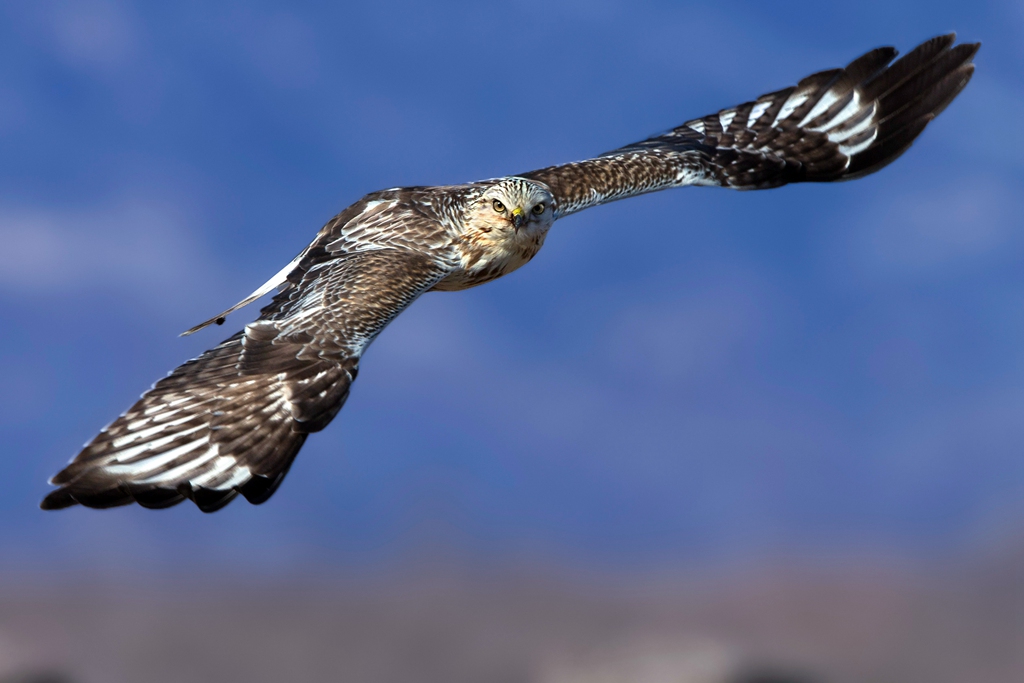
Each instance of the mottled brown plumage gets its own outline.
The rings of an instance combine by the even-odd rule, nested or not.
[[[184,333],[194,333],[276,288],[280,292],[245,329],[173,371],[89,443],[51,482],[58,486],[41,503],[48,510],[78,504],[103,508],[137,502],[146,507],[168,507],[189,497],[204,511],[217,510],[240,493],[252,503],[265,502],[279,485],[308,434],[323,429],[342,407],[357,374],[360,356],[386,325],[425,291],[473,287],[518,269],[536,255],[555,219],[595,205],[666,188],[690,185],[713,185],[741,189],[763,189],[794,182],[847,180],[873,172],[896,159],[970,81],[977,44],[953,45],[953,34],[929,40],[892,65],[895,49],[877,48],[843,68],[813,74],[797,84],[591,159],[499,179],[454,186],[398,188],[368,194],[327,223],[302,253],[244,301]]]

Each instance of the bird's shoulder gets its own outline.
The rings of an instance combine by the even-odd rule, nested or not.
[[[324,225],[310,246],[310,250],[323,250],[328,257],[334,257],[348,253],[385,248],[403,249],[426,253],[436,253],[450,244],[452,233],[462,221],[467,198],[473,191],[472,186],[416,186],[385,189],[369,193],[339,213]]]
[[[337,260],[367,252],[384,251],[422,256],[442,269],[452,267],[458,262],[458,256],[452,247],[453,239],[463,218],[466,203],[476,190],[473,186],[419,186],[390,188],[369,193],[350,205],[324,224],[313,240],[293,261],[279,288],[283,293],[317,277],[321,270]]]

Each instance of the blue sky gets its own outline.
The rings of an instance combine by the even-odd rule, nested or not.
[[[5,4],[0,10],[0,299],[5,315],[0,347],[1,566],[29,569],[352,566],[385,563],[423,549],[503,562],[534,560],[653,568],[716,558],[869,552],[921,558],[1020,536],[1024,525],[1024,235],[1019,217],[1024,207],[1024,8],[1018,3],[686,3],[630,2],[378,3],[362,8],[330,3],[89,2]],[[400,185],[453,183],[508,174],[592,155],[843,64],[878,44],[907,49],[949,29],[983,44],[974,81],[904,157],[880,173],[857,182],[744,193],[691,187],[590,210],[557,223],[541,255],[519,273],[475,290],[427,295],[387,330],[366,356],[349,403],[328,430],[310,439],[278,494],[261,508],[239,502],[210,517],[188,505],[162,512],[142,510],[40,512],[46,479],[157,378],[226,335],[226,328],[179,339],[176,334],[242,298],[294,256],[328,218],[368,191]],[[253,312],[248,309],[227,322],[239,328]]]

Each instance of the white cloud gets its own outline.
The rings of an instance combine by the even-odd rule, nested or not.
[[[868,233],[873,256],[882,264],[896,267],[925,268],[937,266],[956,260],[990,252],[1002,244],[1008,235],[1004,219],[1005,202],[998,189],[986,184],[970,187],[957,187],[946,193],[937,195],[933,193],[895,202],[889,207],[883,222],[878,224]]]
[[[33,45],[46,51],[54,59],[105,88],[104,97],[114,104],[122,118],[133,123],[149,122],[162,108],[166,87],[166,60],[152,61],[153,43],[143,22],[128,3],[117,0],[48,0],[42,2],[28,3],[15,19],[21,32],[32,36]],[[21,104],[15,96],[13,105],[0,103],[0,130],[6,125],[17,125],[24,120],[27,105]],[[33,102],[34,107],[43,106],[42,102]],[[1,93],[5,102],[9,93]]]
[[[373,366],[376,385],[393,390],[398,386],[407,391],[417,386],[434,386],[439,372],[449,376],[453,355],[457,355],[463,372],[469,373],[471,368],[481,368],[487,365],[486,343],[483,335],[470,318],[471,312],[457,294],[440,292],[425,294],[391,324],[374,343],[363,361],[363,368]]]
[[[965,93],[943,116],[949,119],[949,126],[961,130],[960,134],[945,136],[945,140],[967,159],[971,159],[982,168],[1000,164],[1018,168],[1022,161],[1021,151],[1024,147],[1024,130],[1010,122],[1020,121],[1024,114],[1024,92],[1019,86],[982,71],[975,76]]]
[[[1014,207],[1019,203],[1012,189],[995,180],[978,179],[967,182],[902,196],[890,196],[877,203],[868,203],[868,208],[852,223],[844,243],[831,244],[832,256],[847,261],[842,271],[863,281],[888,280],[894,277],[931,278],[1000,258],[1015,241]]]
[[[12,88],[0,86],[0,135],[21,128],[29,119],[29,110],[22,94]]]
[[[133,199],[95,207],[60,209],[34,207],[0,206],[0,280],[0,286],[9,291],[38,296],[68,296],[84,290],[112,288],[165,305],[183,299],[183,292],[198,290],[209,277],[197,278],[193,274],[216,272],[204,248],[190,235],[180,211],[170,202],[148,199]]]
[[[229,17],[228,31],[234,34],[249,61],[270,83],[279,88],[302,88],[315,85],[319,78],[320,62],[316,46],[316,33],[311,26],[292,13],[278,12],[271,14],[253,15],[246,13]]]
[[[108,0],[71,1],[50,5],[48,15],[51,34],[58,55],[71,66],[106,72],[115,71],[131,63],[135,57],[142,42],[138,25],[122,4]]]
[[[625,374],[644,377],[672,384],[719,370],[742,343],[755,337],[762,322],[766,303],[756,290],[737,281],[730,284],[718,284],[670,301],[648,301],[623,310],[607,327],[605,352],[611,365]]]

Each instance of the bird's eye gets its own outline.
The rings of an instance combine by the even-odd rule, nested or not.
[[[544,212],[546,207],[544,203],[539,203],[533,207],[532,211],[535,215],[539,215]]]
[[[498,213],[503,213],[507,210],[505,206],[500,200],[495,199],[492,204],[493,209]]]

